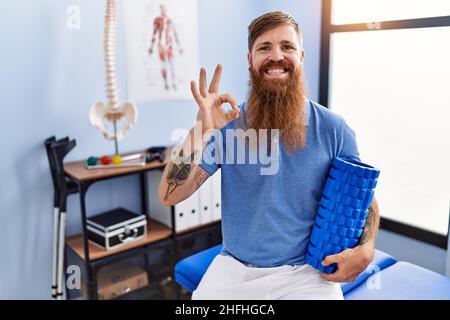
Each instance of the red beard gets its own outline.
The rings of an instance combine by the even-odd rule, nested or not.
[[[291,64],[284,60],[276,62],[271,61],[261,66],[257,72],[250,68],[249,92],[247,102],[247,106],[245,114],[245,129],[249,128],[257,130],[262,129],[268,129],[268,137],[270,137],[270,129],[279,129],[282,140],[287,150],[291,153],[303,148],[306,142],[307,127],[305,125],[306,114],[305,111],[305,103],[306,91],[302,67],[296,68]],[[288,79],[266,79],[264,76],[264,69],[274,66],[286,69],[289,72]]]

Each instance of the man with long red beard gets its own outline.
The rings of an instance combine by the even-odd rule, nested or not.
[[[376,234],[378,230],[379,216],[376,200],[372,202],[365,227],[358,246],[324,258],[323,265],[337,264],[338,270],[332,275],[323,274],[305,263],[305,257],[321,194],[332,160],[336,157],[345,157],[360,160],[354,132],[348,127],[343,118],[307,98],[303,76],[304,51],[299,26],[293,17],[285,12],[276,11],[259,16],[250,24],[248,37],[250,84],[248,99],[238,107],[235,99],[229,94],[219,94],[220,64],[216,69],[208,89],[206,85],[206,72],[201,68],[199,86],[191,81],[192,93],[199,106],[198,121],[184,142],[175,149],[163,175],[160,186],[160,201],[166,205],[174,205],[187,198],[219,168],[221,168],[222,188],[222,224],[223,250],[212,262],[193,295],[192,299],[344,299],[339,283],[353,281],[368,265],[373,258]],[[277,130],[281,133],[277,149],[279,168],[274,174],[264,175],[259,171],[263,164],[236,163],[235,149],[251,153],[251,141],[247,151],[246,142],[228,134],[238,129],[258,130],[257,141],[277,141],[269,132]],[[228,113],[220,106],[228,101],[233,109]],[[230,138],[239,143],[229,148]],[[272,146],[269,153],[276,151]]]

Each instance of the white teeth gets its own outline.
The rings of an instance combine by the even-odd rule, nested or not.
[[[284,73],[284,70],[282,69],[271,69],[267,71],[267,73],[272,74],[280,74]]]

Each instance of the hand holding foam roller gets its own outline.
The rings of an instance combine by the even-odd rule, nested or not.
[[[336,254],[346,249],[355,247],[358,243],[364,227],[368,211],[372,201],[380,170],[366,164],[352,160],[338,157],[334,159],[320,201],[315,223],[310,237],[310,241],[306,257],[306,263],[323,272],[329,274],[336,271],[336,264],[326,267],[322,266],[322,262],[326,256]]]

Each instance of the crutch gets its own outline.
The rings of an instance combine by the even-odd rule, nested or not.
[[[45,144],[51,171],[54,191],[53,247],[52,268],[52,298],[59,300],[63,298],[63,286],[62,281],[63,279],[65,231],[65,222],[67,195],[77,192],[77,185],[71,181],[67,181],[64,175],[63,164],[63,159],[73,148],[76,144],[75,140],[69,141],[68,137],[58,140],[53,136],[45,140]]]
[[[53,240],[52,269],[52,298],[54,301],[57,297],[57,273],[58,253],[57,249],[58,244],[59,216],[59,195],[58,193],[59,189],[57,183],[55,172],[55,163],[54,159],[53,152],[51,148],[52,143],[56,142],[55,135],[45,140],[45,146],[52,178],[54,192],[53,203]]]
[[[57,270],[57,300],[63,300],[63,286],[64,264],[65,231],[65,221],[67,205],[67,198],[69,194],[77,192],[77,186],[74,182],[67,181],[64,173],[63,160],[66,155],[77,145],[75,140],[62,139],[62,141],[54,142],[51,146],[54,155],[55,163],[55,173],[58,186],[59,201],[58,205],[59,209],[59,222],[57,247],[57,259],[58,263]]]

